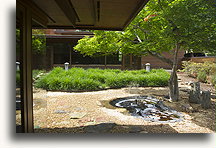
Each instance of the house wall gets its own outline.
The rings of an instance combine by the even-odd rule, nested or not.
[[[149,55],[145,56],[142,56],[141,61],[142,67],[144,68],[146,63],[150,63],[151,64],[151,68],[158,68],[171,69],[172,67],[168,64],[165,62],[164,62],[156,57]],[[180,50],[178,54],[178,68],[181,68],[181,60],[183,59],[184,55],[184,51],[182,50]],[[172,60],[173,59],[173,55],[167,52],[162,53],[163,56]]]
[[[155,57],[150,55],[144,56],[142,56],[124,55],[122,61],[122,65],[120,64],[113,67],[112,65],[106,67],[109,68],[130,69],[140,69],[145,68],[145,63],[149,63],[151,64],[151,68],[158,68],[171,69],[172,67],[168,64]],[[46,28],[45,33],[47,35],[52,35],[47,38],[47,43],[69,43],[72,45],[76,45],[78,40],[82,38],[84,36],[76,36],[77,35],[82,35],[86,33],[89,35],[93,35],[92,33],[88,32],[76,32],[75,30],[71,30],[57,29],[58,30],[52,29],[47,29]],[[50,47],[48,46],[45,54],[34,54],[33,57],[33,68],[36,69],[50,69],[54,67],[52,66],[56,66],[56,63],[54,63],[53,58],[53,50],[51,46]],[[184,51],[180,50],[178,54],[178,68],[181,68],[181,62],[184,56]],[[84,64],[79,66],[84,68],[88,67],[91,67],[104,68],[104,65],[95,65]],[[173,57],[172,53],[164,52],[163,54],[166,58],[173,59]],[[75,35],[74,36],[73,38],[68,38],[65,36],[60,37],[62,36],[61,35]],[[60,35],[59,37],[56,38],[55,35]],[[62,63],[61,66],[65,66]],[[74,65],[74,66],[78,66],[80,65]]]

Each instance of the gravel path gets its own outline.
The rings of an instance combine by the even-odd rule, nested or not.
[[[202,110],[199,105],[190,104],[197,112],[187,113],[181,106],[184,104],[188,104],[187,99],[188,96],[187,91],[189,86],[181,83],[180,88],[180,92],[181,100],[176,103],[170,103],[166,100],[165,103],[183,114],[185,119],[183,121],[174,123],[161,123],[148,121],[125,114],[125,109],[115,108],[106,103],[116,98],[132,96],[140,94],[145,95],[152,95],[164,100],[163,96],[168,94],[168,88],[158,87],[133,88],[131,89],[127,88],[106,90],[93,92],[74,93],[60,92],[53,92],[42,90],[34,90],[34,120],[35,132],[42,133],[215,133],[215,99],[213,99],[213,109]]]

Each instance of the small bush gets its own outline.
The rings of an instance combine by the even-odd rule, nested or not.
[[[206,83],[207,81],[207,75],[205,71],[199,71],[197,77],[198,81],[201,82]]]

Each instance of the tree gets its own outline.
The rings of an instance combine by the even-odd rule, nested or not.
[[[33,29],[32,32],[32,48],[33,52],[38,53],[45,53],[46,47],[46,39],[44,31],[40,29]]]
[[[111,54],[118,52],[119,48],[120,48],[119,41],[121,40],[120,36],[121,32],[107,31],[93,31],[94,35],[94,37],[85,36],[85,37],[79,40],[78,39],[78,44],[73,48],[76,50],[81,52],[79,53],[90,56],[94,56],[96,54],[106,55]]]
[[[99,38],[96,32],[94,37],[88,39],[94,41],[87,43],[89,48],[86,52],[84,45],[81,49],[79,40],[79,44],[74,48],[86,54],[98,52],[111,51],[117,50],[123,53],[131,53],[141,55],[145,54],[150,54],[157,57],[162,60],[166,62],[172,66],[172,70],[169,82],[169,89],[170,99],[173,101],[179,101],[179,96],[177,72],[177,59],[178,51],[181,50],[193,49],[195,51],[206,51],[210,52],[215,53],[215,26],[216,28],[215,19],[215,1],[211,0],[150,0],[146,6],[132,22],[126,29],[125,31],[121,33],[117,32],[107,33],[107,31],[99,33]],[[167,59],[160,54],[165,51],[173,53],[173,59]],[[113,48],[106,48],[109,43],[114,44]],[[107,36],[107,34],[112,34],[114,37]],[[108,44],[104,44],[105,41]],[[95,45],[98,48],[94,48]]]

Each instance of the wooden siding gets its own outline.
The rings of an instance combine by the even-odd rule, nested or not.
[[[171,69],[172,67],[168,64],[162,61],[156,57],[149,55],[145,56],[142,56],[141,63],[143,68],[144,68],[146,63],[150,63],[151,64],[151,68],[158,68]],[[178,68],[182,67],[181,66],[181,60],[182,60],[184,56],[184,52],[182,49],[180,52],[179,50],[178,57]],[[163,54],[166,58],[173,59],[173,55],[167,52],[164,52]]]

